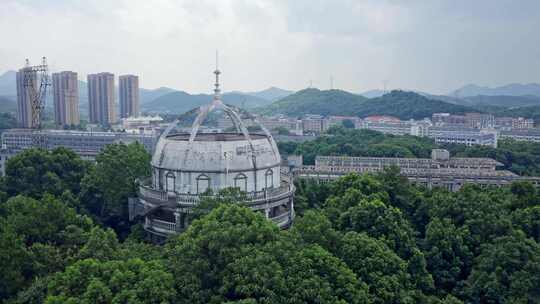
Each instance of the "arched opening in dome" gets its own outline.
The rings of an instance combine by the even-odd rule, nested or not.
[[[242,191],[247,192],[247,177],[245,174],[241,173],[238,173],[234,179],[234,187],[238,188]]]
[[[210,178],[206,175],[204,174],[200,174],[196,179],[197,185],[197,193],[199,194],[204,193],[209,189],[210,185]]]
[[[176,178],[174,173],[170,171],[166,174],[166,191],[169,192],[174,192],[175,190],[175,180]]]
[[[265,174],[265,188],[267,189],[272,188],[274,187],[273,178],[273,171],[272,169],[268,169]]]

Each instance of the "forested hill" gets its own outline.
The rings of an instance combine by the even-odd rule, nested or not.
[[[430,99],[414,92],[397,91],[393,91],[380,97],[369,99],[365,97],[340,90],[329,90],[305,89],[275,102],[260,111],[266,114],[275,114],[279,113],[294,116],[309,114],[332,115],[354,115],[362,117],[373,115],[390,115],[398,117],[402,119],[417,119],[426,117],[430,117],[433,113],[444,112],[455,113],[474,112],[475,110],[466,106],[452,104],[437,100]]]
[[[329,115],[350,115],[360,110],[362,103],[369,99],[365,97],[340,90],[321,90],[314,88],[309,88],[297,92],[273,103],[263,109],[262,112],[269,114],[275,114],[279,113],[293,116],[296,115],[312,114]]]
[[[361,117],[373,115],[389,115],[398,117],[402,119],[420,119],[426,117],[431,117],[432,113],[444,112],[456,114],[461,114],[467,112],[477,112],[474,109],[466,106],[451,104],[443,101],[430,99],[417,93],[396,90],[379,97],[373,98],[364,103],[360,109],[356,114]]]

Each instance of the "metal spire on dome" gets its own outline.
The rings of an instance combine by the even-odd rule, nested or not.
[[[216,49],[216,69],[214,72],[215,76],[216,74],[216,79],[214,93],[214,100],[220,100],[220,95],[219,80],[219,76],[221,73],[218,68],[218,52]]]

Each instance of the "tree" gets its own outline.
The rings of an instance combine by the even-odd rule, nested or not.
[[[24,273],[27,266],[27,252],[25,248],[23,238],[17,235],[13,229],[0,217],[0,261],[2,261],[0,264],[0,300],[3,300],[12,295],[21,288],[25,280]]]
[[[424,243],[428,265],[428,270],[432,273],[435,280],[435,285],[441,294],[451,293],[457,285],[468,277],[472,264],[473,255],[467,244],[471,238],[469,231],[466,227],[458,228],[448,219],[442,219],[434,218],[429,224],[427,228]]]
[[[413,303],[412,297],[413,285],[407,273],[407,263],[392,251],[383,241],[370,237],[366,233],[347,232],[343,238],[342,245],[339,251],[339,255],[343,260],[359,277],[363,281],[367,283],[369,287],[369,291],[374,303]]]
[[[291,231],[299,234],[299,236],[304,242],[312,244],[317,244],[330,252],[336,253],[338,248],[341,236],[339,232],[333,229],[332,224],[328,219],[328,218],[318,211],[309,210],[301,217],[297,217]]]
[[[495,239],[492,244],[485,244],[482,248],[481,254],[476,259],[471,274],[467,280],[467,284],[466,293],[471,300],[477,303],[532,303],[537,302],[540,297],[540,252],[540,245],[533,240],[526,238],[523,232],[517,231],[515,233]]]
[[[166,257],[169,261],[170,270],[175,277],[179,303],[218,303],[241,300],[253,300],[269,303],[339,302],[360,303],[365,299],[365,289],[350,270],[338,259],[317,245],[298,246],[299,240],[288,234],[282,232],[262,215],[236,204],[219,206],[202,218],[193,222],[186,232],[170,240],[166,247]]]
[[[100,261],[92,259],[86,259],[77,262],[69,267],[63,272],[56,273],[49,282],[47,296],[45,303],[171,303],[175,295],[175,291],[173,287],[173,277],[159,261],[145,262],[139,259],[131,259],[124,261]]]
[[[74,193],[79,193],[80,189],[80,183],[88,167],[88,163],[84,161],[76,154],[72,151],[63,147],[59,147],[51,151],[35,148],[29,149],[22,152],[9,159],[6,164],[5,179],[8,194],[13,195],[23,194],[35,198],[39,198],[47,193],[55,195],[61,195],[66,189]]]
[[[83,246],[78,253],[77,258],[79,259],[92,258],[101,261],[112,260],[117,256],[120,245],[116,236],[113,230],[109,228],[105,230],[99,227],[94,227],[90,232],[87,240]]]
[[[93,224],[88,218],[76,214],[75,210],[66,206],[62,201],[50,195],[45,195],[40,201],[23,196],[17,196],[9,199],[3,207],[5,219],[5,223],[11,227],[17,234],[23,238],[26,244],[30,245],[35,242],[46,243],[60,244],[64,242],[64,230],[71,225],[87,228]]]
[[[342,124],[344,128],[350,129],[354,129],[355,127],[355,126],[354,122],[349,119],[346,119],[342,121]]]
[[[385,241],[391,249],[396,251],[400,257],[406,259],[411,256],[414,248],[416,247],[414,235],[414,231],[409,223],[400,210],[395,207],[388,206],[379,200],[362,200],[358,205],[351,207],[340,216],[340,230],[361,232],[365,232],[372,237],[381,239]]]
[[[514,225],[518,227],[525,232],[527,236],[535,240],[540,243],[540,206],[531,207],[517,210],[512,213],[512,217]]]
[[[141,144],[136,142],[127,145],[122,143],[108,145],[101,153],[96,156],[96,164],[94,169],[89,171],[84,177],[82,181],[82,187],[81,200],[87,209],[109,226],[113,228],[122,235],[127,234],[128,230],[128,221],[127,198],[136,195],[137,191],[136,179],[146,177],[150,175],[150,156]]]

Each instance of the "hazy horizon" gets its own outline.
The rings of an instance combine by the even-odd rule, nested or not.
[[[86,80],[86,74],[106,71],[116,74],[139,74],[143,88],[169,87],[195,93],[208,93],[212,90],[215,49],[219,49],[223,91],[258,91],[273,86],[290,90],[297,90],[307,87],[311,79],[315,88],[328,89],[333,75],[334,88],[357,92],[383,88],[383,81],[387,81],[389,89],[401,88],[443,94],[469,83],[493,87],[507,84],[540,82],[540,41],[537,30],[540,26],[540,2],[531,0],[514,3],[510,1],[335,1],[235,1],[172,1],[56,1],[52,3],[34,0],[4,0],[0,16],[0,74],[23,66],[26,57],[36,64],[43,55],[47,57],[52,71],[71,70],[78,72],[80,80]]]

